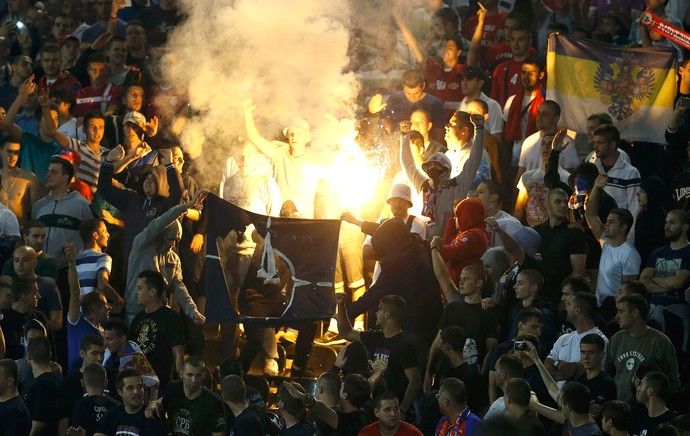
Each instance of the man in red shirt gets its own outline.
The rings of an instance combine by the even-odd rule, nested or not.
[[[512,30],[509,36],[509,42],[512,55],[512,59],[499,64],[494,71],[492,77],[492,83],[491,98],[497,101],[503,106],[509,97],[518,93],[522,89],[521,76],[520,78],[523,61],[528,58],[530,49],[532,45],[532,40],[531,31],[525,27],[517,27]]]
[[[76,104],[73,111],[74,117],[82,117],[91,111],[100,111],[105,117],[119,112],[122,102],[122,89],[118,86],[112,84],[109,79],[108,74],[108,60],[103,54],[95,53],[88,57],[87,70],[90,81],[90,86],[76,91]]]
[[[503,28],[507,15],[505,12],[499,11],[498,6],[499,0],[485,0],[481,3],[486,10],[481,43],[481,53],[485,53],[493,44],[500,29]],[[466,39],[471,40],[478,24],[479,19],[478,15],[474,15],[467,20],[463,27],[463,35]]]
[[[379,420],[365,427],[359,432],[359,436],[421,436],[422,434],[416,427],[406,422],[400,420],[400,414],[399,403],[395,394],[391,392],[385,392],[378,395],[375,399],[374,413]]]
[[[40,62],[45,74],[37,83],[39,90],[44,91],[48,91],[52,88],[57,87],[63,87],[75,91],[80,88],[80,84],[73,75],[68,72],[61,69],[62,60],[61,49],[57,44],[46,44],[41,49],[40,53],[41,57]]]

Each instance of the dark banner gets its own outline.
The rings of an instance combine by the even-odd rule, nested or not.
[[[211,193],[206,199],[204,211],[208,218],[206,263],[205,264],[206,315],[208,323],[249,323],[256,322],[278,324],[332,318],[335,308],[334,279],[340,224],[340,220],[314,220],[270,217],[253,213],[238,207]]]

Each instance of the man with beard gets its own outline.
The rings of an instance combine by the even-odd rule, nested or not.
[[[690,283],[690,244],[688,240],[687,233],[690,226],[690,214],[686,211],[675,209],[667,213],[664,230],[664,236],[670,242],[668,246],[661,247],[652,252],[647,260],[647,264],[640,274],[640,280],[646,287],[650,296],[650,305],[663,307],[663,311],[651,311],[658,314],[651,317],[663,326],[663,332],[669,337],[680,353],[687,340],[683,324],[686,320],[685,308],[687,304],[685,300],[685,290]]]
[[[167,387],[163,397],[149,403],[144,411],[147,418],[163,417],[166,413],[173,434],[198,434],[218,436],[224,435],[226,430],[223,405],[219,397],[202,385],[205,369],[205,364],[199,357],[191,356],[186,359],[180,374],[181,380],[172,382]]]
[[[647,287],[647,291],[651,294],[651,303],[665,305],[663,301],[679,300],[684,297],[679,293],[688,287],[690,280],[690,243],[687,236],[687,232],[690,225],[690,213],[679,209],[674,209],[667,214],[664,231],[664,236],[670,243],[666,246],[656,249],[650,256],[640,276],[640,281]]]
[[[374,413],[379,420],[361,429],[359,436],[385,436],[389,435],[400,436],[421,436],[422,434],[416,427],[401,420],[399,403],[397,398],[393,392],[384,392],[376,397],[374,401]]]
[[[167,434],[165,422],[161,419],[146,419],[144,409],[144,384],[142,378],[135,369],[127,369],[119,372],[116,382],[117,390],[122,400],[123,404],[109,411],[101,420],[94,436],[110,436],[118,434],[139,435],[154,435]]]
[[[50,89],[60,87],[66,88],[74,92],[81,87],[79,83],[75,77],[67,71],[61,71],[61,48],[56,44],[46,44],[41,48],[40,55],[41,66],[44,72],[44,76],[39,79],[37,83],[38,89],[42,91],[50,91]]]
[[[465,198],[473,183],[481,162],[483,152],[484,130],[484,118],[480,115],[472,115],[470,119],[475,128],[469,155],[458,175],[451,178],[452,165],[450,159],[444,154],[439,152],[435,153],[422,164],[422,171],[418,169],[413,159],[408,135],[402,138],[400,156],[401,162],[415,190],[421,193],[424,200],[422,215],[428,217],[426,239],[430,240],[435,236],[442,236],[454,207],[454,200]],[[456,112],[446,127],[446,140],[461,137],[463,128],[458,121],[461,113]]]

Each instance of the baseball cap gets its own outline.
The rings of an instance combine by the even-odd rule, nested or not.
[[[461,76],[470,79],[477,79],[485,81],[486,80],[486,76],[483,69],[479,67],[475,66],[469,66],[465,68],[461,74]]]
[[[142,129],[146,128],[146,119],[144,115],[137,111],[133,111],[126,114],[123,119],[123,125],[129,122]]]

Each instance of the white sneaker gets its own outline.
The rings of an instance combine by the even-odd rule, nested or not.
[[[270,358],[266,358],[268,359],[265,359],[264,371],[264,375],[270,377],[274,377],[278,375],[279,371],[279,367],[278,362],[274,359]]]

